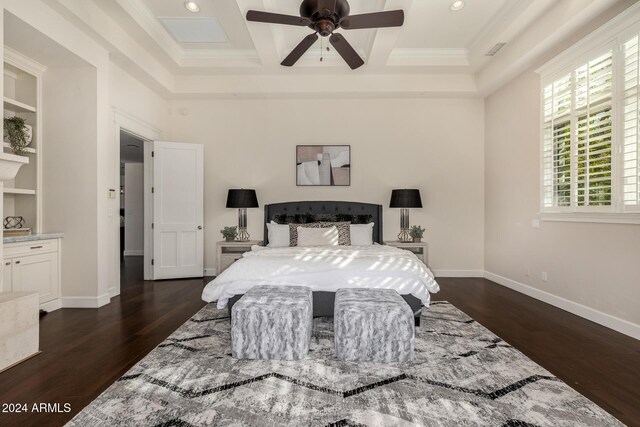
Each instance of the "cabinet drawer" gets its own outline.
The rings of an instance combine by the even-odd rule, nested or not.
[[[52,252],[58,250],[58,239],[50,239],[48,240],[42,240],[26,242],[12,243],[4,245],[4,258],[7,259],[12,258],[17,256],[34,255],[42,253]]]

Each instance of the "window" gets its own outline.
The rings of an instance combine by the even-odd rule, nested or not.
[[[640,206],[640,159],[638,155],[640,150],[640,139],[638,135],[640,109],[638,102],[640,83],[640,65],[639,36],[635,35],[626,41],[623,48],[624,56],[624,88],[623,151],[624,155],[623,176],[623,198],[625,206]]]
[[[640,223],[640,37],[639,13],[634,16],[619,17],[618,22],[611,22],[602,29],[588,37],[541,69],[542,78],[541,181],[541,206],[543,218],[574,220],[586,219],[607,222],[625,222]],[[620,33],[620,21],[628,23],[627,28]]]

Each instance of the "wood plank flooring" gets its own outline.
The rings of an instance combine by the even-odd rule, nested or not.
[[[200,295],[206,279],[151,282],[142,282],[139,262],[132,256],[123,269],[122,293],[108,305],[99,309],[63,309],[49,314],[41,320],[41,354],[5,372],[0,374],[0,403],[25,403],[31,408],[32,403],[71,403],[71,412],[32,414],[0,414],[0,426],[60,426],[70,419],[203,306]],[[439,280],[442,290],[434,299],[449,301],[628,425],[640,427],[640,342],[483,279],[443,279]]]

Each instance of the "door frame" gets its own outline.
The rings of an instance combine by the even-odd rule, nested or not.
[[[123,131],[143,140],[144,144],[145,185],[144,220],[144,280],[152,280],[151,258],[153,245],[151,229],[152,207],[147,198],[147,184],[152,181],[147,179],[147,165],[151,159],[151,141],[162,139],[162,131],[154,126],[120,109],[113,108],[115,136],[114,134],[115,162],[113,169],[113,182],[117,184],[113,187],[118,189],[116,196],[116,210],[118,220],[113,222],[112,237],[115,241],[114,250],[114,286],[109,289],[110,298],[120,294],[121,283],[120,276],[121,272],[120,257],[120,228],[119,213],[121,208],[119,191],[120,185],[120,132]]]

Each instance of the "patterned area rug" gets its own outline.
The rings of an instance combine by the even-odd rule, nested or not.
[[[234,360],[230,354],[229,318],[226,310],[218,310],[210,303],[122,377],[72,420],[70,426],[410,426],[621,426],[620,422],[447,302],[436,302],[427,310],[423,310],[422,326],[416,329],[416,359],[406,364],[346,363],[335,360],[333,352],[333,326],[330,319],[315,319],[311,352],[306,360],[295,362]]]

